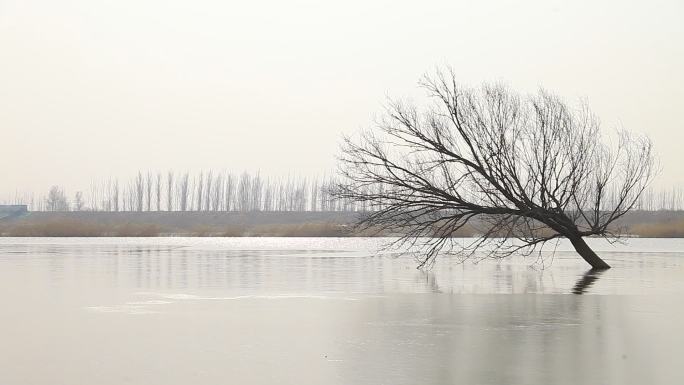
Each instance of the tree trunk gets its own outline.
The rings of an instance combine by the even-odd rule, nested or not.
[[[582,237],[568,237],[577,252],[584,260],[592,266],[592,269],[603,270],[611,267],[597,255],[587,244]]]

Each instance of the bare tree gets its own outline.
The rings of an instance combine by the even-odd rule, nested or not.
[[[273,211],[273,186],[270,180],[267,178],[264,183],[263,200],[263,210],[268,212],[269,211]]]
[[[249,211],[251,207],[251,202],[250,198],[252,197],[251,190],[252,184],[252,180],[251,175],[244,171],[239,178],[236,194],[236,210],[244,212]]]
[[[235,188],[235,179],[232,174],[228,173],[226,176],[225,189],[224,200],[225,198],[225,210],[228,211],[235,210],[234,196]]]
[[[151,211],[152,209],[153,182],[152,175],[148,170],[148,172],[145,179],[145,185],[146,211]]]
[[[205,181],[206,187],[204,193],[204,207],[206,211],[210,211],[212,208],[211,201],[213,194],[212,196],[213,177],[213,173],[211,169],[207,174],[206,183]]]
[[[189,173],[186,172],[179,181],[179,185],[177,191],[179,195],[180,211],[188,211],[188,203],[189,181]]]
[[[281,178],[278,182],[277,186],[276,199],[276,208],[275,206],[276,211],[285,211],[287,210],[286,206],[285,191],[285,185],[282,179]]]
[[[69,211],[69,205],[68,200],[65,193],[60,187],[56,186],[52,186],[49,191],[48,196],[46,200],[46,207],[47,211]]]
[[[250,191],[250,198],[249,200],[251,204],[249,210],[254,211],[260,211],[262,206],[263,185],[263,181],[258,172],[255,177],[252,178],[251,186]]]
[[[156,175],[155,185],[156,211],[161,211],[162,186],[162,176],[160,172],[159,171]]]
[[[320,187],[318,183],[318,179],[314,179],[311,183],[309,199],[309,210],[313,212],[318,211],[317,205],[318,203],[318,194],[320,190]]]
[[[143,212],[144,204],[144,192],[145,180],[141,172],[139,172],[134,182],[135,188],[135,203],[136,211]]]
[[[92,210],[97,211],[98,207],[99,199],[99,190],[97,185],[95,182],[91,182],[89,190],[89,204]],[[48,211],[53,211],[49,209],[49,203],[48,206]]]
[[[202,209],[203,197],[203,189],[204,179],[203,172],[200,172],[199,176],[196,183],[197,192],[196,199],[196,211],[201,211]]]
[[[223,202],[223,195],[224,191],[223,178],[222,174],[218,173],[214,181],[214,186],[212,190],[211,199],[211,210],[216,212],[220,210]],[[209,204],[207,207],[209,208]]]
[[[113,211],[118,212],[119,210],[119,183],[117,178],[114,182],[113,187],[112,199],[113,203]]]
[[[85,203],[84,204],[83,193],[79,191],[75,193],[74,204],[73,206],[75,211],[82,211],[84,207]]]
[[[174,175],[173,171],[169,171],[167,175],[167,211],[173,211],[173,203],[174,197],[173,193],[174,179]]]
[[[611,146],[602,141],[599,121],[585,105],[573,109],[556,96],[544,91],[532,96],[520,95],[501,85],[487,85],[474,89],[458,86],[453,72],[446,74],[439,72],[434,77],[426,76],[420,83],[434,104],[423,110],[409,103],[389,102],[385,117],[378,122],[376,131],[365,131],[357,141],[346,137],[341,156],[341,171],[345,180],[336,187],[334,194],[339,199],[366,202],[371,212],[361,220],[360,227],[398,231],[404,234],[397,243],[423,247],[425,252],[419,259],[421,266],[432,263],[440,251],[455,253],[464,259],[477,255],[476,250],[485,250],[486,257],[504,257],[516,253],[529,254],[540,251],[546,242],[562,237],[568,238],[579,255],[595,269],[610,268],[585,242],[584,237],[599,236],[611,239],[620,235],[621,229],[613,223],[633,208],[655,174],[654,159],[650,139],[618,130],[616,142]],[[471,241],[455,240],[452,235],[467,225],[476,227],[482,233]]]

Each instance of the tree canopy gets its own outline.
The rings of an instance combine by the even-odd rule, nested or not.
[[[390,101],[383,116],[372,129],[366,130],[357,138],[345,138],[340,159],[340,168],[344,179],[335,190],[336,197],[366,202],[371,209],[361,220],[360,227],[396,231],[403,235],[398,242],[424,246],[426,251],[421,257],[421,266],[431,263],[440,251],[456,253],[468,259],[484,246],[488,257],[503,257],[516,253],[532,254],[549,241],[562,237],[569,238],[578,253],[595,268],[609,268],[584,242],[583,237],[596,236],[613,238],[622,235],[615,222],[633,208],[655,174],[653,150],[649,138],[617,129],[612,141],[603,136],[599,120],[584,102],[572,107],[559,97],[545,90],[529,95],[519,93],[502,84],[485,84],[477,88],[458,85],[454,72],[439,72],[420,81],[431,103],[421,107],[413,103]],[[482,232],[471,241],[455,240],[452,235],[467,224],[476,225]]]

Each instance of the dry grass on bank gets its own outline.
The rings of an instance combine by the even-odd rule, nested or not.
[[[341,218],[333,216],[329,218],[284,218],[280,215],[271,215],[262,213],[261,224],[248,216],[227,216],[223,223],[212,216],[196,218],[192,215],[177,215],[141,217],[137,215],[104,215],[100,213],[96,215],[67,215],[63,214],[45,215],[32,215],[13,220],[0,221],[0,236],[23,237],[146,237],[169,236],[222,237],[239,237],[250,236],[261,237],[360,237],[393,236],[398,235],[389,231],[380,231],[372,229],[358,230],[352,224],[352,218]],[[626,233],[641,237],[667,238],[684,237],[684,213],[657,213],[637,213],[625,223]],[[473,226],[467,225],[451,234],[452,237],[473,237],[482,233],[481,226]],[[229,219],[234,223],[225,223]]]
[[[173,234],[180,236],[203,237],[338,237],[349,236],[350,233],[345,226],[331,223],[306,223],[302,224],[273,224],[251,225],[247,226],[243,225],[208,226],[204,225],[194,226],[188,230],[179,231]]]
[[[653,223],[639,223],[631,225],[628,232],[642,237],[653,238],[679,238],[684,237],[684,219],[675,220]]]
[[[186,229],[168,229],[155,224],[128,223],[118,224],[107,224],[66,219],[46,221],[0,225],[0,236],[13,237],[147,237],[170,236],[215,237],[242,237],[246,236],[269,237],[338,237],[347,236],[351,234],[346,226],[330,223],[278,224],[253,225],[249,226],[239,225],[208,226],[199,225]]]
[[[284,237],[339,237],[349,235],[345,227],[337,224],[325,223],[305,223],[301,224],[271,224],[257,225],[244,230],[243,236],[261,236]]]
[[[150,224],[124,224],[110,225],[72,220],[55,220],[36,223],[21,223],[11,226],[0,226],[0,234],[4,236],[15,237],[124,237],[150,237],[159,236],[162,232],[158,225]]]

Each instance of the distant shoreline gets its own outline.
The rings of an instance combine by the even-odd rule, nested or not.
[[[306,236],[329,237],[350,236],[350,228],[360,214],[352,212],[160,212],[29,212],[22,215],[0,220],[0,237],[132,237],[141,236],[148,237],[171,236],[211,237],[281,236],[286,237]]]
[[[393,234],[360,233],[353,231],[353,225],[361,214],[357,212],[333,211],[319,212],[161,212],[29,212],[22,215],[6,218],[0,218],[0,237],[162,237],[166,236],[215,237],[329,237],[384,236]],[[684,211],[635,211],[623,217],[618,225],[623,229],[623,233],[635,237],[658,238],[673,238],[684,237]],[[477,230],[465,228],[454,236],[468,237],[477,235]]]

